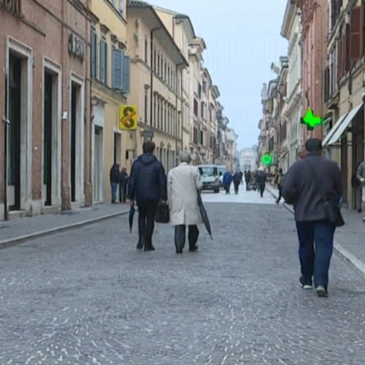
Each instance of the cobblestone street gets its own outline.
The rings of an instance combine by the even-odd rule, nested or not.
[[[176,256],[173,244],[173,230],[168,226],[158,226],[154,236],[155,252],[139,252],[135,250],[137,226],[129,235],[127,217],[116,218],[84,228],[33,241],[0,252],[0,365],[6,364],[141,365],[242,365],[284,364],[321,365],[363,365],[365,357],[365,282],[335,255],[332,264],[328,299],[319,299],[310,291],[304,291],[298,287],[299,274],[296,236],[292,215],[267,195],[264,199],[267,204],[225,204],[227,198],[221,193],[216,203],[206,203],[213,228],[214,241],[201,229],[199,252]],[[246,194],[258,194],[242,192],[239,199],[244,203]]]

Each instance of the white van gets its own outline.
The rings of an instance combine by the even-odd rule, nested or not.
[[[203,189],[201,190],[210,191],[214,191],[214,193],[219,193],[220,186],[221,185],[216,183],[216,179],[218,178],[219,174],[218,166],[214,165],[199,165],[201,166],[197,166],[199,171],[200,172],[203,184]]]

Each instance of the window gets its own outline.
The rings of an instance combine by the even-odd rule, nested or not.
[[[205,120],[205,103],[203,102],[201,102],[201,118]]]
[[[154,110],[153,108],[154,111],[153,126],[156,127],[157,115],[158,111],[157,110],[157,97],[158,96],[154,95],[154,107],[153,105]]]
[[[168,82],[167,66],[167,64],[165,60],[164,69],[164,81],[167,82]]]
[[[113,66],[112,81],[113,79],[112,85],[113,89],[115,89],[121,92],[126,94],[130,93],[130,57],[125,55],[124,50],[113,49],[112,56],[113,54]]]
[[[198,83],[198,94],[199,100],[201,98],[202,92],[202,88],[200,83]]]
[[[157,58],[157,75],[160,75],[160,56],[158,53]]]
[[[203,81],[203,91],[206,96],[207,90],[207,82],[205,81]]]
[[[198,103],[196,99],[194,97],[194,114],[197,118],[198,114]]]
[[[333,29],[341,12],[341,8],[343,4],[343,0],[331,0],[331,30]]]
[[[108,59],[107,58],[107,51],[108,49],[107,44],[104,37],[103,39],[102,37],[100,44],[100,80],[102,83],[107,84],[108,82],[107,77],[108,73],[107,66]]]
[[[153,54],[153,71],[156,72],[157,68],[157,54],[156,49],[154,49]]]
[[[146,35],[145,40],[145,45],[144,49],[145,59],[145,63],[148,64],[148,40]]]
[[[144,105],[144,121],[147,125],[148,123],[148,91],[146,90],[145,89]]]
[[[95,29],[92,29],[91,34],[91,77],[93,78],[97,78],[98,76],[98,37],[96,32]]]

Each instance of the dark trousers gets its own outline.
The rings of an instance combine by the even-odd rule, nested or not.
[[[280,184],[278,186],[278,194],[277,203],[280,203],[280,201],[282,197],[282,188]]]
[[[157,211],[158,201],[138,201],[137,203],[139,215],[138,223],[139,225],[139,242],[143,243],[145,247],[150,247],[152,244],[152,237],[154,229],[156,212]]]
[[[312,278],[314,275],[314,286],[323,286],[327,289],[328,281],[328,275],[333,248],[334,235],[335,231],[335,226],[326,220],[322,220],[320,221],[304,221],[296,223],[299,242],[299,257],[301,268],[301,273],[306,284],[312,284]]]
[[[119,186],[119,199],[120,203],[125,203],[127,199],[127,185],[123,183],[124,184],[120,183]]]
[[[111,183],[111,188],[112,198],[111,200],[112,204],[116,203],[116,200],[118,188],[118,183]]]
[[[226,194],[229,194],[230,193],[230,189],[231,183],[225,183],[224,186],[224,188],[226,192]]]
[[[250,180],[245,180],[246,185],[246,189],[248,192],[249,188],[249,184]]]
[[[239,183],[234,183],[234,189],[236,194],[238,194],[239,190],[239,184],[241,183],[237,182]]]
[[[186,226],[184,225],[177,225],[179,226],[175,226],[175,246],[177,250],[184,249],[186,240]],[[188,229],[189,229],[188,235],[189,247],[189,248],[193,249],[195,247],[198,240],[199,234],[199,230],[197,226],[195,225],[190,225]]]
[[[259,189],[259,192],[261,197],[263,197],[263,196],[265,189],[265,184],[260,184],[258,185]]]

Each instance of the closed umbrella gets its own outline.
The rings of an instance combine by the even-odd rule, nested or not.
[[[131,204],[129,215],[129,223],[130,233],[132,232],[133,222],[135,212],[135,208],[134,203],[132,206]]]
[[[211,226],[210,224],[208,215],[205,208],[203,204],[202,198],[200,193],[198,190],[198,203],[202,219],[206,229],[212,240],[213,240]]]

